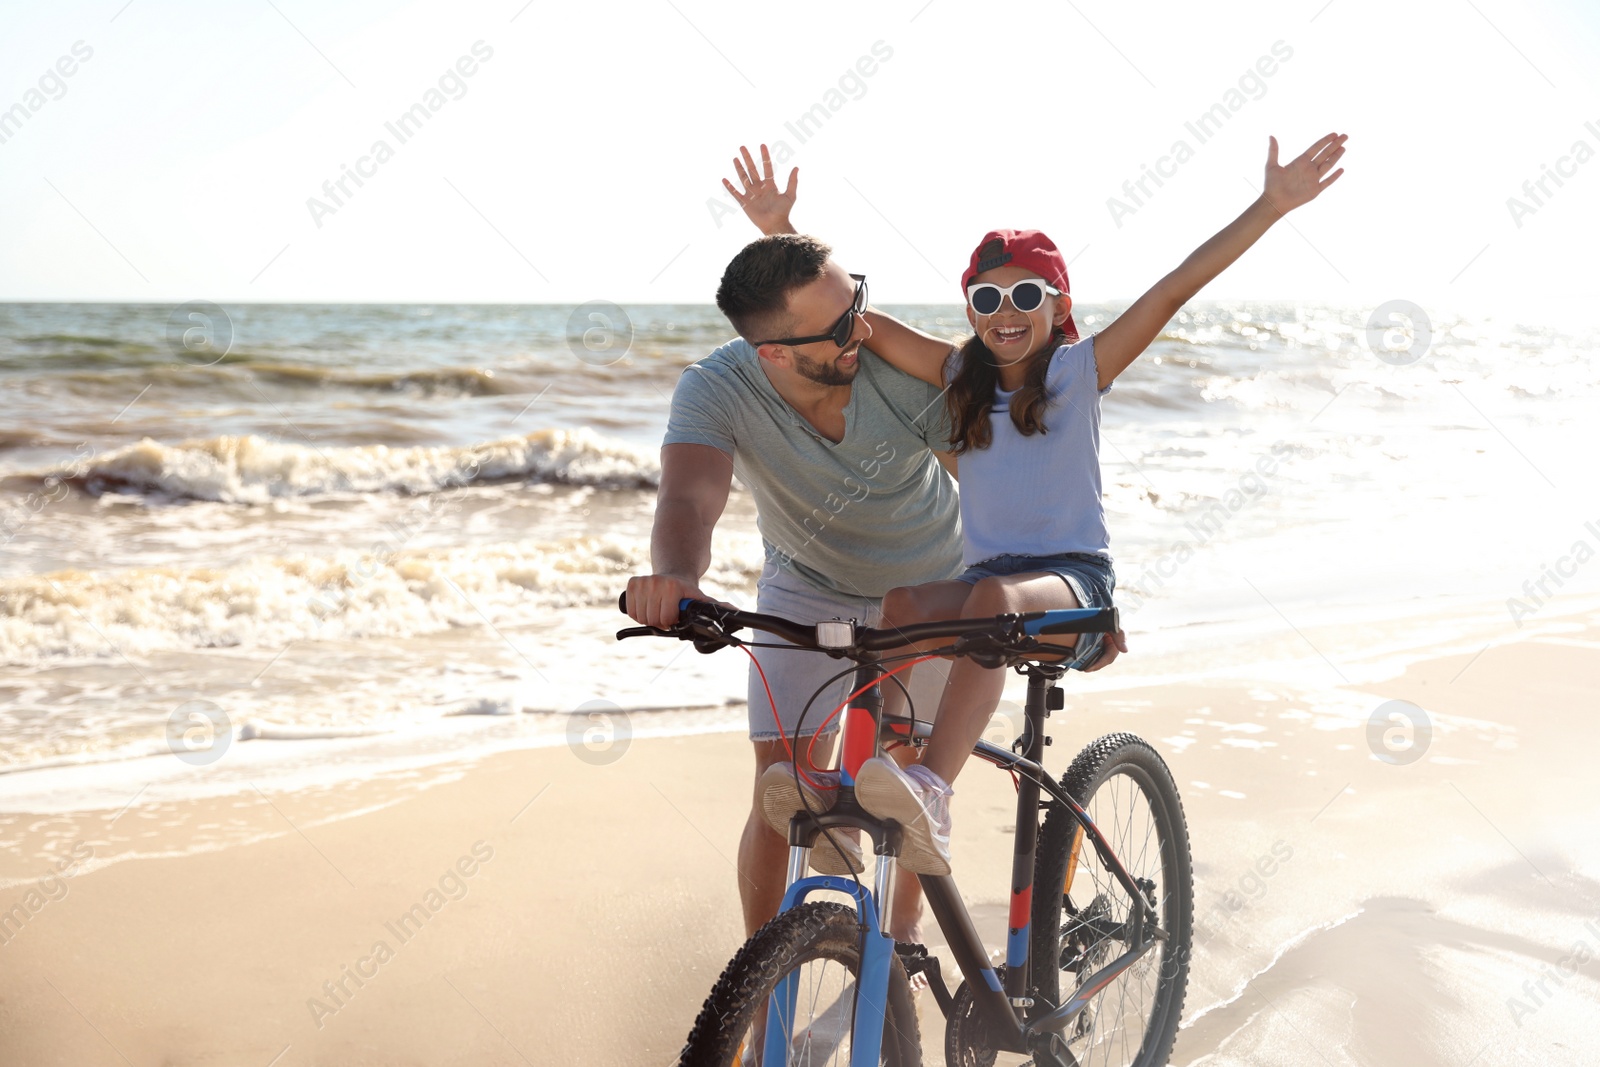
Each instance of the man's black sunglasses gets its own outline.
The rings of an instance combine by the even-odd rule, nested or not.
[[[866,279],[864,275],[851,274],[850,277],[858,283],[853,304],[835,324],[828,333],[813,336],[788,338],[757,342],[756,347],[767,344],[793,346],[830,340],[841,349],[846,348],[854,332],[856,316],[864,312],[868,304]]]

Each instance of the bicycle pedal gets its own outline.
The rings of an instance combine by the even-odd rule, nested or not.
[[[948,1016],[954,999],[943,978],[939,959],[928,951],[924,944],[897,942],[894,950],[900,958],[908,978],[925,973],[928,979],[928,985],[943,1015]]]
[[[895,941],[894,949],[902,963],[908,975],[914,975],[928,968],[931,964],[937,966],[937,958],[932,956],[924,944]]]

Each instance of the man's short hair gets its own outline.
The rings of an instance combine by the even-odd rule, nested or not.
[[[741,336],[753,344],[791,334],[794,325],[787,311],[789,293],[824,276],[832,250],[829,245],[811,236],[796,234],[777,234],[762,237],[750,243],[735,256],[724,272],[716,296],[717,305]]]

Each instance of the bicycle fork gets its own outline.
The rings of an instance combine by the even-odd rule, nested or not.
[[[856,807],[853,788],[856,773],[866,759],[879,754],[879,718],[882,708],[881,691],[875,687],[864,691],[844,713],[840,765],[841,785],[834,809],[827,818],[859,822],[874,842],[878,860],[871,890],[855,879],[830,875],[806,876],[812,847],[801,843],[792,829],[785,893],[779,913],[795,908],[813,893],[832,890],[852,897],[862,934],[851,1035],[851,1067],[878,1067],[888,1006],[888,988],[895,943],[888,931],[896,871],[894,842]],[[762,1063],[776,1067],[787,1063],[796,1019],[798,976],[792,973],[781,977],[769,1001]],[[864,663],[858,671],[852,691],[883,672],[875,663]]]
[[[851,1067],[878,1067],[888,1006],[888,988],[895,943],[888,931],[889,904],[892,899],[896,864],[891,855],[880,854],[871,890],[855,879],[832,875],[805,876],[811,848],[795,844],[790,851],[788,885],[779,912],[799,906],[813,893],[828,891],[847,894],[852,898],[861,928],[860,961],[856,978],[851,1033]],[[791,973],[780,978],[768,1003],[762,1064],[778,1066],[788,1063],[797,1020],[796,1011],[799,994],[799,974]]]

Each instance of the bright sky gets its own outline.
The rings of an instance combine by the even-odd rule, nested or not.
[[[1131,300],[1246,206],[1259,183],[1271,132],[1287,160],[1327,131],[1350,133],[1344,178],[1278,226],[1204,294],[1372,305],[1393,298],[1483,311],[1595,295],[1594,235],[1600,234],[1600,19],[1592,0],[1331,0],[1121,4],[1103,0],[975,5],[957,0],[810,3],[774,10],[718,0],[311,3],[307,0],[125,0],[37,5],[7,0],[0,13],[0,164],[0,300],[710,302],[724,263],[754,234],[719,190],[738,144],[785,141],[802,171],[797,226],[832,241],[849,269],[870,273],[879,302],[956,302],[959,269],[986,228],[1040,226],[1066,250],[1079,301]],[[1122,187],[1159,163],[1171,175],[1135,204]],[[384,125],[431,101],[437,108],[404,142]],[[1203,142],[1184,124],[1232,102],[1225,124]],[[368,173],[335,204],[322,189],[348,166]],[[828,114],[803,139],[788,127],[817,104]],[[1193,152],[1180,164],[1160,162],[1181,138]],[[1547,166],[1566,175],[1530,200]],[[1109,197],[1134,209],[1115,220]],[[1513,219],[1510,196],[1530,208]]]

